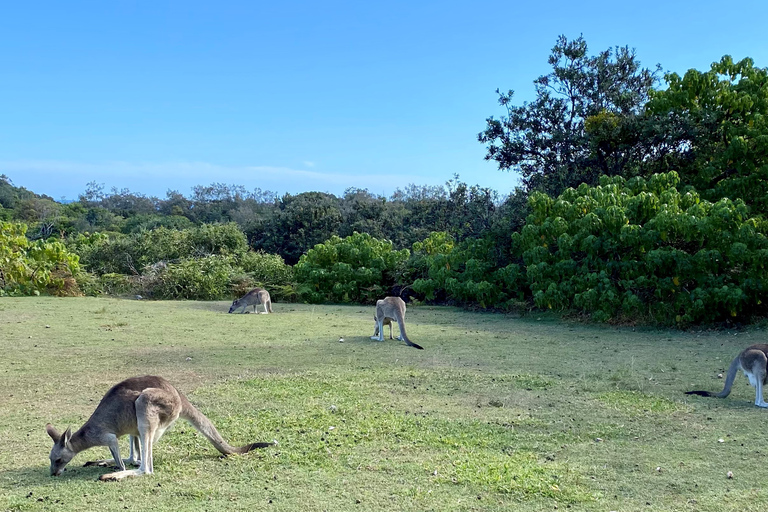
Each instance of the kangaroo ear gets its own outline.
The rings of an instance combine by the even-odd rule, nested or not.
[[[62,444],[66,446],[69,442],[72,436],[71,429],[72,428],[67,428],[67,429],[62,436],[61,440],[63,440]]]
[[[58,442],[61,437],[61,434],[52,426],[53,425],[49,423],[47,424],[46,425],[46,431],[47,433],[51,438],[54,442]]]

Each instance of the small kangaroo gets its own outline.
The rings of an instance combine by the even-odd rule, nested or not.
[[[102,466],[115,464],[120,471],[101,475],[100,481],[116,481],[129,477],[153,473],[153,446],[170,426],[180,417],[186,420],[208,439],[222,455],[243,454],[255,449],[272,446],[276,443],[254,443],[239,447],[230,446],[220,435],[211,421],[201,413],[167,380],[158,376],[142,376],[127,379],[113,386],[104,396],[92,415],[80,429],[73,434],[69,428],[61,435],[50,423],[45,426],[47,432],[54,442],[50,455],[50,472],[52,476],[59,476],[70,461],[80,452],[95,446],[108,446],[113,460],[88,461],[85,466],[97,465]],[[126,434],[129,436],[130,458],[124,461],[120,456],[118,438]],[[139,468],[126,471],[125,463]]]
[[[419,345],[414,343],[409,340],[406,333],[404,317],[406,309],[405,302],[400,298],[391,296],[377,301],[376,306],[376,312],[374,316],[375,326],[374,336],[370,338],[374,340],[383,341],[383,326],[388,323],[390,326],[390,339],[392,335],[392,320],[397,321],[400,333],[399,340],[405,341],[407,345],[411,346],[418,349],[424,349]]]
[[[756,344],[746,348],[733,360],[729,368],[726,378],[724,388],[720,393],[714,393],[707,391],[689,391],[685,394],[692,394],[709,397],[725,398],[729,395],[738,370],[742,370],[748,379],[750,384],[754,387],[756,392],[755,399],[755,405],[764,408],[768,407],[768,403],[763,399],[763,385],[767,384],[768,376],[768,344]]]
[[[272,313],[271,300],[269,293],[267,290],[258,287],[253,289],[241,298],[234,300],[229,310],[229,314],[235,312],[238,308],[243,307],[242,313],[246,313],[248,306],[253,306],[254,313],[257,313],[257,305],[264,305],[264,314]]]

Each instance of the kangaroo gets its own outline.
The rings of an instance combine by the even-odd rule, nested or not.
[[[92,415],[80,429],[73,434],[69,428],[61,435],[50,423],[45,426],[47,432],[54,442],[50,455],[50,476],[60,476],[66,465],[80,452],[95,446],[108,446],[113,460],[88,461],[85,466],[97,465],[102,466],[114,464],[119,471],[101,475],[100,481],[115,481],[130,477],[153,473],[153,446],[170,426],[180,417],[186,420],[208,439],[222,455],[243,454],[255,449],[272,446],[277,443],[254,443],[239,447],[233,447],[224,440],[209,419],[195,408],[182,393],[164,378],[157,376],[142,376],[127,379],[113,386],[104,396]],[[120,458],[118,438],[129,434],[130,458],[124,461]],[[139,468],[126,471],[125,463]]]
[[[376,312],[374,316],[375,326],[375,332],[371,339],[383,341],[383,326],[388,323],[390,326],[390,339],[392,334],[392,327],[391,320],[397,321],[400,332],[399,340],[405,341],[407,345],[411,346],[418,349],[424,349],[419,345],[414,343],[409,340],[406,333],[404,317],[406,309],[405,302],[400,298],[391,296],[377,301],[376,306]]]
[[[241,298],[234,300],[229,310],[229,314],[235,312],[238,308],[243,307],[242,313],[246,313],[248,306],[253,306],[254,313],[257,313],[257,305],[264,305],[264,314],[272,313],[271,300],[269,293],[267,290],[258,287],[253,289]]]
[[[750,384],[754,387],[756,392],[755,399],[755,405],[763,408],[768,407],[768,403],[763,399],[763,386],[768,382],[768,344],[756,344],[746,348],[733,360],[729,368],[726,378],[724,388],[720,393],[714,393],[707,391],[689,391],[685,394],[692,394],[710,397],[725,398],[729,395],[738,370],[742,370],[748,379]]]

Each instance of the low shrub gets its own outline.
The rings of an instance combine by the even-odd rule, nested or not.
[[[371,303],[387,294],[395,282],[395,271],[409,258],[409,251],[405,249],[398,251],[394,250],[392,242],[377,239],[366,233],[356,233],[344,238],[334,236],[322,244],[317,244],[300,258],[294,269],[301,299],[312,303],[329,302],[347,302]]]
[[[207,257],[183,260],[178,263],[170,264],[156,275],[147,290],[152,298],[163,299],[219,300],[230,296],[230,281],[236,270],[232,267],[232,259],[225,256],[214,255]]]
[[[68,250],[64,244],[53,239],[30,242],[26,237],[27,225],[22,223],[0,222],[0,295],[38,295],[42,293],[67,296],[81,295],[75,278],[80,271],[79,257]]]
[[[234,222],[227,224],[207,224],[189,229],[177,230],[164,227],[125,235],[120,233],[108,233],[80,234],[71,238],[67,243],[70,248],[81,256],[81,261],[89,270],[98,274],[116,273],[130,275],[140,275],[145,267],[161,262],[179,262],[186,259],[205,257],[210,255],[237,256],[245,254],[248,250],[246,237]]]
[[[294,274],[293,267],[286,264],[282,257],[276,254],[269,254],[262,251],[250,251],[240,255],[237,259],[237,266],[251,277],[255,283],[270,290],[274,288],[291,284],[294,280]]]
[[[599,186],[582,185],[577,189],[568,189],[555,200],[539,192],[531,195],[530,202],[533,211],[521,233],[513,235],[513,242],[523,256],[531,292],[537,307],[580,311],[599,321],[614,319],[645,319],[666,324],[683,324],[745,319],[755,314],[765,314],[768,301],[768,237],[768,224],[764,219],[750,217],[748,207],[740,200],[722,199],[715,203],[702,200],[694,190],[678,191],[679,178],[675,172],[644,178],[601,177]]]
[[[450,235],[444,232],[433,232],[426,240],[414,244],[412,257],[408,265],[415,269],[421,269],[421,277],[414,280],[412,287],[414,291],[424,296],[427,300],[450,301],[462,304],[476,304],[484,308],[491,307],[506,309],[519,305],[526,292],[525,271],[518,265],[513,263],[501,268],[494,267],[494,241],[490,239],[468,240],[456,245]]]

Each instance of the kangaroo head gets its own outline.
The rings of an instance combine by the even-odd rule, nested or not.
[[[51,462],[50,469],[51,476],[59,476],[63,471],[65,467],[77,453],[71,448],[70,441],[72,435],[70,427],[63,434],[59,434],[57,430],[49,423],[46,427],[47,434],[55,441],[49,457]]]
[[[234,300],[229,310],[229,313],[233,313],[239,306],[239,299],[235,299],[237,300]]]

